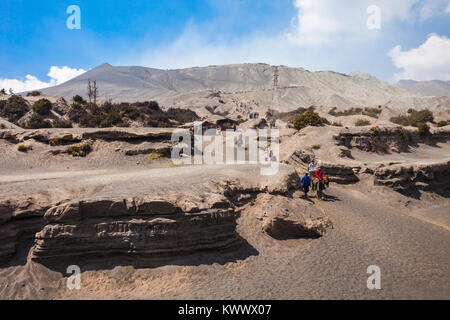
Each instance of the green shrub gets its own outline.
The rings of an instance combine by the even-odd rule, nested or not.
[[[374,137],[375,136],[379,135],[380,131],[380,128],[377,126],[375,126],[371,128],[371,133]]]
[[[75,122],[79,123],[80,119],[87,113],[83,106],[84,105],[82,105],[78,103],[73,103],[70,108],[68,112],[68,116],[70,120]]]
[[[27,93],[28,98],[29,96],[33,97],[40,96],[41,94],[41,92],[37,91],[32,91],[30,92]]]
[[[366,115],[374,118],[378,118],[382,111],[381,106],[377,107],[379,108],[369,108],[367,107],[363,109],[361,108],[353,108],[345,110],[339,111],[338,112],[336,107],[332,108],[328,113],[336,117],[348,116],[357,115]]]
[[[336,106],[329,111],[329,114],[335,116],[335,117],[348,116],[361,114],[363,111],[363,109],[361,108],[353,108],[341,111],[335,111],[337,110]]]
[[[303,114],[299,115],[295,121],[294,120],[294,125],[295,129],[300,130],[301,130],[306,127],[311,126],[319,126],[323,124],[323,117],[322,119],[319,115],[313,111],[309,110]]]
[[[198,115],[194,112],[188,109],[180,109],[170,108],[167,110],[167,114],[169,118],[174,120],[181,124],[182,124],[199,120],[199,119]]]
[[[52,127],[55,128],[72,128],[73,126],[71,121],[62,119],[60,119],[52,121]]]
[[[342,127],[343,126],[341,122],[334,122],[333,121],[332,126]]]
[[[50,111],[52,107],[52,105],[50,101],[46,99],[40,99],[34,103],[32,107],[33,111],[40,115],[47,115]]]
[[[188,109],[179,109],[171,108],[166,111],[162,110],[156,101],[129,103],[113,103],[110,101],[106,102],[101,106],[91,103],[80,103],[80,99],[73,99],[76,100],[71,106],[68,112],[68,116],[70,120],[78,124],[82,127],[99,127],[104,128],[116,126],[119,127],[130,127],[130,120],[139,120],[147,126],[156,127],[175,127],[181,124],[194,121],[199,119],[198,115],[194,112]]]
[[[419,134],[421,137],[425,137],[429,135],[430,133],[430,127],[425,123],[419,123],[418,126],[418,130]]]
[[[313,150],[317,150],[321,149],[321,145],[317,144],[315,145],[313,145],[312,148]]]
[[[418,127],[420,123],[433,122],[434,118],[433,114],[430,110],[424,109],[426,110],[417,111],[413,110],[409,118],[410,125],[417,127]]]
[[[26,100],[20,96],[16,95],[13,95],[5,101],[0,101],[0,116],[7,117],[8,121],[16,123],[19,119],[25,115],[29,110],[28,104]]]
[[[398,126],[400,127],[397,127],[397,131],[402,140],[406,140],[408,136],[406,131],[402,126]]]
[[[33,129],[48,128],[52,128],[52,124],[50,121],[46,120],[45,120],[40,116],[37,114],[33,114],[30,118],[25,125],[25,128],[28,129]]]
[[[371,122],[367,120],[363,119],[360,119],[355,122],[355,126],[366,126],[371,125]]]
[[[381,108],[365,108],[365,110],[361,113],[364,115],[370,116],[370,117],[379,119],[378,118],[382,111]]]
[[[33,149],[31,145],[28,146],[24,144],[19,144],[17,148],[19,152],[28,152],[28,151]]]
[[[443,127],[448,125],[450,123],[447,121],[440,121],[439,123],[438,121],[437,127]]]
[[[393,117],[389,120],[392,122],[399,125],[405,126],[409,126],[409,117],[407,116],[396,116],[398,117]]]
[[[92,148],[90,144],[88,143],[81,143],[83,144],[68,147],[66,150],[66,152],[74,157],[86,157],[92,150]]]
[[[164,155],[161,153],[152,152],[150,156],[150,160],[152,161],[162,158]]]
[[[421,123],[432,122],[434,121],[434,117],[432,112],[431,111],[426,109],[418,111],[411,109],[409,111],[408,109],[409,116],[401,115],[403,116],[394,117],[389,120],[392,122],[401,125],[406,126],[410,125],[411,126],[417,127]]]
[[[84,104],[88,103],[84,100],[84,98],[79,95],[75,95],[72,100],[76,103],[80,104]]]

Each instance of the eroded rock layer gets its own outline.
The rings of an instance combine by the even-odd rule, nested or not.
[[[64,256],[91,255],[102,255],[116,253],[158,254],[177,253],[201,249],[222,248],[238,244],[238,238],[235,231],[236,223],[235,213],[232,207],[218,209],[210,208],[196,212],[186,212],[172,202],[138,199],[130,200],[97,200],[85,201],[54,207],[48,210],[44,219],[49,223],[35,236],[35,246],[33,250],[33,258],[55,258]]]
[[[54,173],[50,179],[48,174],[38,177],[10,176],[3,186],[7,188],[0,198],[0,263],[6,263],[15,257],[26,242],[30,244],[29,257],[39,261],[44,260],[61,261],[74,258],[111,258],[117,255],[139,255],[149,259],[182,254],[198,250],[225,249],[239,245],[240,238],[236,230],[236,221],[241,206],[260,194],[277,195],[283,199],[298,187],[299,177],[292,167],[281,165],[278,175],[268,177],[260,174],[261,167],[256,165],[237,166],[197,166],[131,171],[124,173],[93,172],[87,176],[85,172],[77,173]],[[306,218],[298,223],[307,223]]]
[[[403,194],[411,196],[419,196],[418,191],[430,191],[446,197],[450,197],[450,161],[446,162],[416,165],[396,165],[388,167],[381,167],[374,171],[375,180],[375,184],[387,186]]]

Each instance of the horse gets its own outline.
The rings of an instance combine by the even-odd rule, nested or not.
[[[317,191],[317,198],[322,198],[323,194],[323,190],[329,187],[330,181],[329,177],[324,177],[321,182],[317,177],[316,179],[315,176],[312,180],[312,191]]]

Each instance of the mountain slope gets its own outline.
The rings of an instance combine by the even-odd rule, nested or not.
[[[77,94],[86,96],[87,80],[97,80],[101,100],[111,99],[118,102],[131,101],[156,100],[166,107],[197,108],[212,106],[219,112],[232,112],[238,108],[263,112],[271,108],[281,111],[290,111],[300,107],[317,106],[347,108],[359,106],[373,106],[384,105],[395,108],[412,108],[416,107],[441,108],[450,108],[449,99],[439,100],[419,96],[365,74],[357,72],[347,75],[329,71],[311,72],[301,68],[277,67],[264,64],[247,64],[201,67],[173,70],[163,70],[140,67],[115,67],[108,64],[104,64],[78,77],[58,86],[41,90],[45,93],[70,98]]]
[[[450,81],[442,81],[438,80],[428,81],[401,80],[400,80],[397,84],[397,86],[408,91],[426,96],[435,96],[439,97],[444,96],[450,97]]]

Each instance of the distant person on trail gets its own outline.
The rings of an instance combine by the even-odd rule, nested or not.
[[[323,190],[325,189],[324,178],[324,172],[323,172],[321,167],[320,167],[316,170],[315,174],[315,178],[318,179],[317,196],[318,199],[322,199],[323,197]]]
[[[308,167],[309,169],[309,173],[312,174],[310,175],[314,177],[315,175],[315,167],[314,163],[310,163]]]
[[[308,193],[310,189],[311,184],[311,180],[308,173],[306,173],[304,177],[301,180],[301,184],[303,188],[305,194],[305,198],[309,197],[308,196]]]

